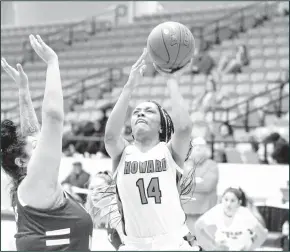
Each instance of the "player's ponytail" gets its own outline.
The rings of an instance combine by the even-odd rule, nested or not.
[[[2,162],[1,164],[4,171],[11,177],[12,181],[12,187],[10,192],[12,204],[13,207],[15,204],[15,198],[18,187],[20,183],[26,174],[26,170],[24,167],[20,167],[16,165],[15,160],[17,158],[22,158],[26,156],[25,151],[25,143],[26,145],[25,139],[18,134],[17,128],[11,120],[4,120],[1,124],[1,152]]]
[[[157,107],[159,111],[160,117],[160,123],[161,131],[159,134],[159,140],[162,142],[169,142],[173,133],[174,133],[174,127],[173,122],[170,116],[166,110],[158,103],[155,101],[149,100],[148,102],[154,103]]]

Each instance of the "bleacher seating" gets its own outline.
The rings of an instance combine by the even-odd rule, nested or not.
[[[120,67],[129,67],[136,60],[146,43],[146,39],[152,28],[157,24],[168,19],[185,23],[192,29],[193,33],[198,32],[195,28],[225,17],[238,10],[234,8],[223,12],[210,10],[201,12],[194,12],[159,15],[138,18],[133,25],[125,25],[96,33],[86,41],[74,43],[68,49],[58,53],[60,61],[62,80],[64,86],[113,66]],[[245,44],[249,51],[250,63],[240,74],[230,74],[222,76],[220,83],[221,87],[220,94],[232,94],[221,101],[220,107],[229,107],[240,101],[248,99],[251,95],[275,88],[283,71],[288,71],[289,65],[289,37],[287,33],[289,26],[289,16],[277,16],[273,15],[267,20],[243,32],[238,33],[238,36],[225,40],[209,49],[209,53],[217,63],[222,55],[233,53],[238,45]],[[62,29],[65,24],[34,27],[18,28],[3,30],[1,52],[8,62],[21,59],[23,53],[22,44],[30,33],[46,34]],[[133,104],[139,101],[150,98],[158,101],[166,108],[170,108],[167,90],[164,85],[164,80],[163,76],[147,77],[143,78],[141,85],[135,91],[132,98]],[[184,96],[186,104],[194,119],[196,99],[204,93],[206,76],[200,74],[193,76],[185,74],[180,81],[180,90]],[[29,77],[32,97],[42,96],[45,82],[45,64],[38,60],[34,62],[26,61],[24,68]],[[17,88],[2,70],[1,75],[1,82],[2,110],[17,106],[18,97],[14,95]],[[85,104],[76,111],[69,114],[70,120],[84,120],[93,116],[94,111],[86,112],[90,108],[96,108],[96,103],[91,95],[92,100],[87,100]],[[272,99],[278,99],[274,91],[253,100],[249,106],[254,107],[261,107]],[[233,119],[245,111],[245,104],[241,104],[237,109],[229,111],[229,119]],[[254,127],[261,126],[256,112],[249,115],[249,126]],[[17,118],[18,110],[15,109],[3,114],[1,118],[10,117]],[[111,94],[115,97],[119,94],[124,82],[120,82],[113,90]],[[282,99],[282,111],[287,112],[289,104],[289,97]],[[63,90],[66,95],[81,89],[79,85],[74,85],[68,90]],[[223,111],[216,113],[215,118],[225,120],[227,114]],[[238,118],[233,124],[243,124],[244,119]],[[205,117],[211,121],[213,117],[209,112]],[[269,111],[273,109],[274,104],[267,106]],[[287,95],[288,85],[282,90]],[[41,100],[36,100],[33,104],[41,104]],[[94,85],[96,80],[92,79],[89,84]],[[98,118],[98,112],[94,117]],[[265,121],[269,120],[267,115]],[[273,113],[269,113],[270,118]]]

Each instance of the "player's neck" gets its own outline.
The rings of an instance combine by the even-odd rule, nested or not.
[[[158,139],[147,138],[143,137],[144,138],[136,138],[134,142],[134,145],[142,152],[146,152],[153,148],[155,146],[160,142]]]

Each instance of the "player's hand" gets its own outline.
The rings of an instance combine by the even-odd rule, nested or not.
[[[5,59],[6,58],[1,58],[1,65],[5,71],[14,81],[18,86],[20,90],[20,88],[24,88],[28,87],[28,77],[26,73],[24,71],[22,67],[19,63],[16,65],[17,69],[16,69],[9,65]]]
[[[138,85],[141,78],[143,76],[146,69],[146,66],[145,59],[147,55],[147,48],[144,48],[143,51],[142,55],[140,57],[132,67],[130,73],[128,83],[130,83],[130,85],[134,86]]]
[[[173,78],[178,78],[183,75],[183,73],[187,71],[192,68],[193,60],[192,58],[186,65],[181,68],[175,69],[163,69],[154,63],[153,64],[156,70],[157,71],[163,76],[170,78],[175,77]]]
[[[58,61],[58,57],[56,53],[47,45],[45,43],[38,34],[37,36],[36,34],[36,39],[34,35],[30,35],[29,37],[31,45],[34,50],[43,61],[48,64],[49,63],[57,62]]]

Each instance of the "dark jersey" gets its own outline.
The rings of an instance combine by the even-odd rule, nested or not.
[[[84,208],[67,193],[65,193],[65,203],[56,209],[48,210],[41,210],[33,208],[29,206],[24,206],[20,204],[18,197],[16,197],[16,205],[15,210],[17,230],[15,237],[17,250],[44,251],[70,250],[71,251],[89,251],[90,249],[93,226],[93,223],[91,217]]]

